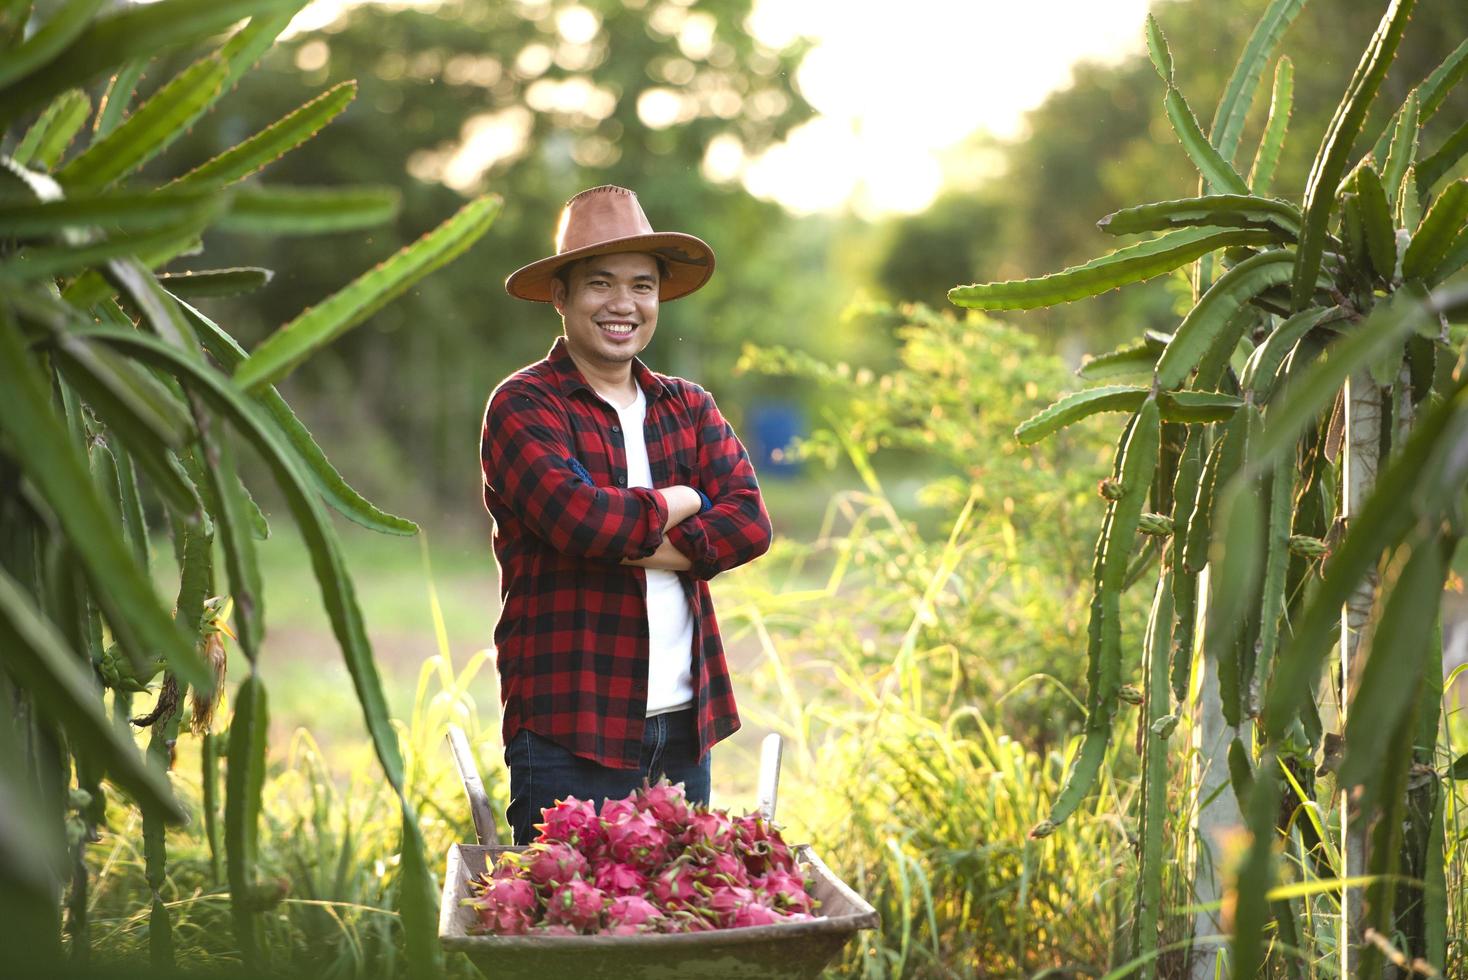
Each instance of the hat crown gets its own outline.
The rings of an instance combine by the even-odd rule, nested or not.
[[[584,190],[568,201],[562,212],[555,239],[556,253],[560,254],[630,237],[655,234],[633,191],[611,184]]]

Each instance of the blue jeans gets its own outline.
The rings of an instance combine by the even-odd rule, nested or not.
[[[546,737],[522,728],[505,748],[505,760],[510,772],[510,802],[505,815],[517,845],[527,844],[538,834],[532,825],[542,821],[542,810],[569,796],[593,800],[599,813],[605,799],[621,799],[643,785],[644,779],[653,784],[665,776],[671,783],[682,783],[691,803],[708,805],[710,792],[711,752],[700,761],[694,708],[654,716],[646,720],[639,769],[613,769],[576,755]]]

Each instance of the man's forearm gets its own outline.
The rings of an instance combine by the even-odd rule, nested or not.
[[[691,568],[690,558],[674,546],[670,541],[665,538],[653,554],[641,559],[624,559],[622,564],[639,566],[644,568],[674,571],[685,571]]]
[[[694,488],[682,484],[671,487],[657,490],[667,504],[668,515],[663,528],[664,532],[699,512],[702,505],[702,499]]]

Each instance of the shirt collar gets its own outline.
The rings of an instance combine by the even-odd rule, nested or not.
[[[559,388],[563,395],[569,396],[579,389],[596,394],[578,369],[567,348],[565,336],[557,337],[547,356]],[[665,387],[659,377],[638,358],[633,358],[632,375],[650,401],[662,395]]]

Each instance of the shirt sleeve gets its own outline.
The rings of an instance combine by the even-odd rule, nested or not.
[[[481,436],[481,460],[484,482],[527,527],[559,553],[587,558],[616,560],[646,558],[660,546],[668,513],[663,497],[651,489],[596,487],[575,470],[576,457],[564,411],[539,392],[522,385],[508,384],[496,391],[487,405]]]
[[[768,551],[773,533],[749,455],[707,392],[701,392],[703,402],[698,421],[698,489],[710,498],[712,507],[671,527],[666,535],[670,543],[691,560],[690,574],[699,579],[710,579],[719,573],[751,561]]]

